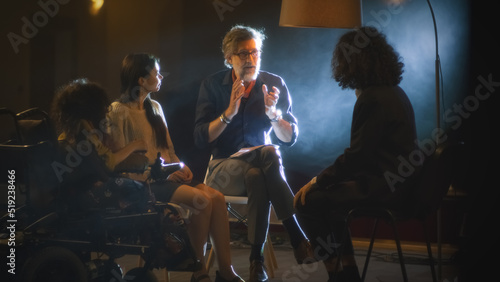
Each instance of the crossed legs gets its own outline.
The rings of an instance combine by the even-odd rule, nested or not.
[[[248,238],[250,243],[258,245],[264,244],[267,237],[269,222],[270,205],[272,204],[275,210],[278,219],[283,220],[293,217],[294,212],[293,205],[293,195],[284,177],[283,169],[279,152],[274,146],[265,146],[239,157],[221,160],[215,160],[210,163],[210,173],[207,179],[207,184],[223,193],[224,195],[237,196],[248,196]]]

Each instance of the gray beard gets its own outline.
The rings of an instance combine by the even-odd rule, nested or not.
[[[255,73],[251,74],[246,74],[243,76],[243,80],[246,82],[250,82],[256,80],[257,77],[259,73],[260,69],[261,68],[256,68],[256,69]]]

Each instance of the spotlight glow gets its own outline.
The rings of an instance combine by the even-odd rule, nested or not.
[[[104,0],[91,0],[90,14],[91,13],[93,15],[97,15],[102,7],[104,3]]]

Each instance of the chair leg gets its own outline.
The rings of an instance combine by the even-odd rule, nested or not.
[[[391,213],[391,222],[394,233],[396,243],[398,254],[399,259],[404,282],[408,282],[408,279],[403,256],[401,245],[399,237],[399,234],[397,230],[396,222],[394,218]]]
[[[377,231],[379,218],[375,218],[375,220],[371,238],[367,254],[364,265],[362,274],[361,281],[364,281],[366,277],[367,271],[368,266],[371,255],[373,248],[375,238]]]
[[[271,238],[269,234],[269,232],[267,238],[267,243],[265,246],[268,250],[269,254],[273,267],[273,268],[277,269],[278,267],[277,260],[275,255],[274,248],[272,244]]]
[[[170,282],[170,273],[165,267],[164,272],[164,281],[166,282]]]
[[[242,223],[246,225],[247,225],[247,220],[246,216],[241,215],[236,209],[232,208],[231,204],[230,203],[226,203],[228,212],[234,217],[238,220],[238,223]]]
[[[213,265],[215,253],[214,250],[214,247],[212,246],[209,252],[206,262],[206,267],[208,273]]]
[[[267,268],[267,272],[269,276],[269,278],[274,278],[274,267],[273,256],[272,256],[270,251],[269,244],[271,244],[266,242],[264,246],[264,262]]]
[[[426,242],[429,259],[429,263],[430,265],[433,282],[437,282],[437,277],[435,269],[431,246],[430,242],[427,227],[427,223],[426,225],[425,221],[422,221],[422,224],[425,238]]]

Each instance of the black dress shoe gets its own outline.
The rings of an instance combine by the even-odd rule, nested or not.
[[[266,268],[263,262],[259,260],[252,260],[250,266],[250,277],[249,282],[268,282],[268,276],[266,270]]]
[[[229,280],[224,279],[220,274],[219,271],[216,271],[216,277],[215,282],[245,282],[241,277],[237,276],[236,275],[233,279]]]

